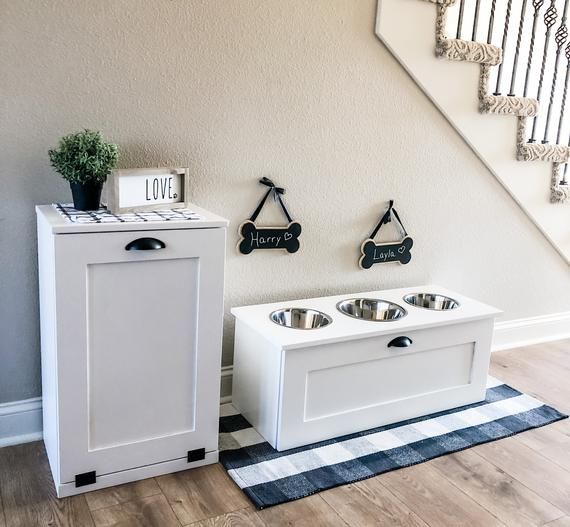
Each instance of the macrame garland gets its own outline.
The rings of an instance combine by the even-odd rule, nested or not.
[[[299,237],[301,233],[301,225],[297,222],[293,220],[286,207],[282,197],[285,192],[284,188],[278,187],[269,179],[265,177],[258,181],[263,185],[269,187],[259,204],[249,219],[243,222],[239,227],[238,232],[241,237],[238,246],[239,253],[248,254],[255,250],[266,249],[281,249],[291,253],[297,252],[300,246]],[[278,201],[281,208],[289,224],[283,227],[260,227],[256,226],[255,222],[268,199],[273,194],[274,201]]]
[[[359,260],[359,266],[363,269],[369,269],[375,264],[381,263],[396,262],[403,264],[407,264],[411,259],[411,254],[410,250],[413,245],[413,239],[409,237],[397,212],[393,207],[394,201],[390,200],[388,209],[382,217],[369,236],[361,245],[361,256]],[[383,225],[390,223],[394,219],[403,236],[402,241],[396,242],[376,244],[374,239]]]

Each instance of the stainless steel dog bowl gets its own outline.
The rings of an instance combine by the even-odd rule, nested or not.
[[[416,293],[404,296],[404,301],[409,304],[418,307],[429,309],[442,311],[443,310],[450,310],[459,307],[459,302],[449,297],[443,295],[428,293]]]
[[[337,304],[337,309],[342,313],[348,316],[359,319],[369,321],[392,321],[400,319],[407,315],[407,311],[402,307],[398,305],[381,299],[361,298],[354,298],[342,301]]]
[[[270,319],[275,323],[282,326],[295,329],[309,330],[322,328],[332,323],[332,318],[324,313],[313,309],[297,308],[288,308],[275,311],[270,314]]]

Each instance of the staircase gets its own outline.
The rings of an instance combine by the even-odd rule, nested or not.
[[[570,119],[564,114],[570,75],[570,44],[564,49],[568,34],[566,23],[569,0],[558,0],[558,13],[555,0],[543,7],[544,0],[503,0],[379,0],[376,33],[445,116],[566,261],[570,264],[570,206],[570,188],[566,174],[570,153]],[[566,75],[558,75],[561,63],[565,65]],[[547,30],[541,31],[541,22]]]

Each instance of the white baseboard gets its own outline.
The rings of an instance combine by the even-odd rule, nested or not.
[[[38,440],[42,438],[42,405],[41,396],[36,398],[0,404],[0,447],[2,447],[34,441]]]
[[[553,314],[514,320],[495,323],[494,339],[493,340],[492,351],[498,351],[521,347],[570,338],[570,312],[562,312]]]
[[[231,403],[232,386],[233,366],[222,366],[221,377],[221,404]]]
[[[497,351],[526,346],[570,338],[570,312],[563,312],[554,314],[495,323],[492,351]],[[0,404],[0,447],[14,445],[42,439],[42,408],[41,397],[31,399]],[[233,366],[224,366],[221,372],[221,404],[231,403],[231,394]]]

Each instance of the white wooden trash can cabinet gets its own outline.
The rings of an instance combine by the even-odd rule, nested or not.
[[[438,286],[417,287],[311,299],[290,302],[242,307],[231,309],[236,318],[233,389],[233,404],[275,449],[284,450],[484,400],[494,319],[501,311]],[[280,310],[295,309],[329,318],[331,322],[310,330],[293,329],[274,322],[270,314]],[[382,304],[374,303],[374,299],[383,299]],[[362,302],[357,299],[372,299],[372,302]],[[305,317],[303,324],[312,325]],[[347,299],[356,301],[343,305]]]
[[[39,254],[44,440],[58,496],[65,496],[216,462],[218,458],[218,430],[224,260],[226,220],[191,205],[202,219],[163,222],[91,224],[68,223],[52,206],[37,207]]]

